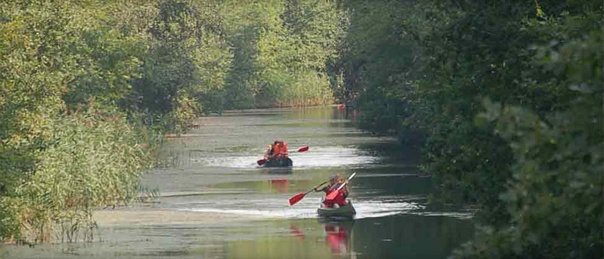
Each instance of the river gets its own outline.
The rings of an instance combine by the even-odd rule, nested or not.
[[[430,178],[418,171],[419,153],[415,150],[405,150],[398,147],[395,139],[370,135],[356,129],[343,111],[331,106],[325,107],[250,110],[226,112],[220,116],[203,117],[198,121],[199,127],[177,138],[169,138],[160,151],[160,166],[146,173],[142,181],[144,187],[159,190],[159,197],[122,208],[100,210],[97,214],[99,228],[94,241],[87,243],[61,243],[37,245],[32,248],[25,246],[6,246],[0,250],[0,257],[11,258],[282,258],[446,258],[453,249],[473,237],[472,212],[460,209],[439,210],[427,206],[427,198],[431,187]],[[316,209],[321,199],[321,193],[310,193],[294,206],[289,206],[288,199],[298,193],[305,192],[337,173],[347,177],[354,172],[356,176],[350,182],[352,200],[357,212],[355,219],[348,221],[326,221],[317,217]],[[291,169],[270,169],[258,167],[256,161],[261,159],[266,148],[275,138],[287,141],[294,165]],[[295,152],[299,147],[309,146],[307,152]]]

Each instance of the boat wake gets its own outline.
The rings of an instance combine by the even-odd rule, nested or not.
[[[216,207],[209,204],[205,204],[201,206],[190,208],[178,208],[179,211],[196,212],[238,214],[238,215],[257,216],[265,218],[279,218],[294,219],[317,218],[317,202],[313,200],[311,201],[301,202],[292,207],[280,205],[275,206],[275,203],[264,200],[264,207],[257,204],[257,208],[250,204],[224,204],[224,207]],[[412,202],[392,202],[366,201],[352,201],[357,212],[355,219],[383,217],[400,214],[415,214],[424,208],[423,206]],[[282,204],[282,199],[278,202]]]

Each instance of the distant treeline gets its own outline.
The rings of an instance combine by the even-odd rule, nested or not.
[[[226,109],[327,104],[333,102],[332,83],[338,80],[332,71],[337,44],[344,35],[346,16],[330,1],[270,1],[166,0],[115,1],[78,0],[50,1],[11,0],[0,2],[0,241],[44,242],[57,237],[69,241],[91,237],[94,226],[91,216],[93,208],[127,202],[138,195],[140,173],[152,163],[151,150],[161,141],[163,132],[183,132],[194,117],[207,113],[219,113]]]
[[[433,175],[437,192],[430,198],[433,203],[471,203],[480,206],[477,221],[481,226],[473,241],[454,252],[455,258],[603,258],[604,237],[603,195],[604,183],[603,58],[604,52],[604,13],[602,0],[526,0],[522,1],[416,0],[378,0],[370,1],[350,0],[341,2],[349,14],[350,25],[340,51],[336,69],[343,74],[344,88],[338,89],[339,95],[360,112],[358,118],[361,127],[378,133],[398,135],[403,145],[421,145],[424,157],[423,170]]]

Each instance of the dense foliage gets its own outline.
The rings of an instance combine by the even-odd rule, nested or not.
[[[276,1],[269,0],[244,4],[240,1],[225,1],[224,8],[225,29],[229,42],[233,49],[233,59],[231,71],[226,78],[227,82],[224,88],[223,95],[226,100],[225,108],[238,108],[328,104],[332,102],[333,96],[330,85],[333,74],[328,71],[327,64],[335,59],[336,47],[344,32],[345,16],[336,7],[334,2],[317,0],[298,0]]]
[[[598,1],[406,1],[383,0],[379,1],[345,1],[350,14],[350,27],[342,45],[338,66],[344,73],[345,88],[338,93],[360,111],[359,120],[362,127],[376,132],[399,135],[403,144],[415,144],[422,138],[425,158],[424,170],[432,174],[438,187],[432,202],[471,202],[482,208],[478,216],[483,228],[474,240],[455,253],[455,257],[496,258],[601,258],[603,251],[603,151],[604,147],[603,94],[603,3]]]
[[[333,99],[330,83],[332,79],[326,64],[335,59],[337,41],[343,36],[345,19],[334,3],[327,1],[267,1],[263,3],[234,1],[197,0],[94,1],[90,0],[45,1],[13,0],[0,2],[0,241],[49,241],[56,235],[71,242],[79,237],[89,238],[94,224],[90,215],[94,207],[125,203],[137,196],[139,177],[144,168],[150,165],[150,147],[156,146],[163,131],[183,132],[196,116],[225,109],[289,105],[327,104]]]

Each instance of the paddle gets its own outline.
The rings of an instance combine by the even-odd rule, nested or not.
[[[323,185],[331,180],[333,178],[331,178],[316,186],[312,189],[305,193],[301,193],[297,194],[289,199],[289,203],[291,207],[292,206],[304,198],[305,196],[306,195],[311,192],[315,189]]]
[[[331,200],[335,199],[339,192],[348,182],[349,181],[356,175],[356,172],[355,172],[340,186],[335,190],[329,193],[325,198],[325,200],[331,201]]]
[[[304,146],[300,148],[295,152],[305,152],[309,150],[309,146]],[[259,165],[262,165],[266,163],[269,160],[265,159],[261,159],[257,161],[258,166]]]

